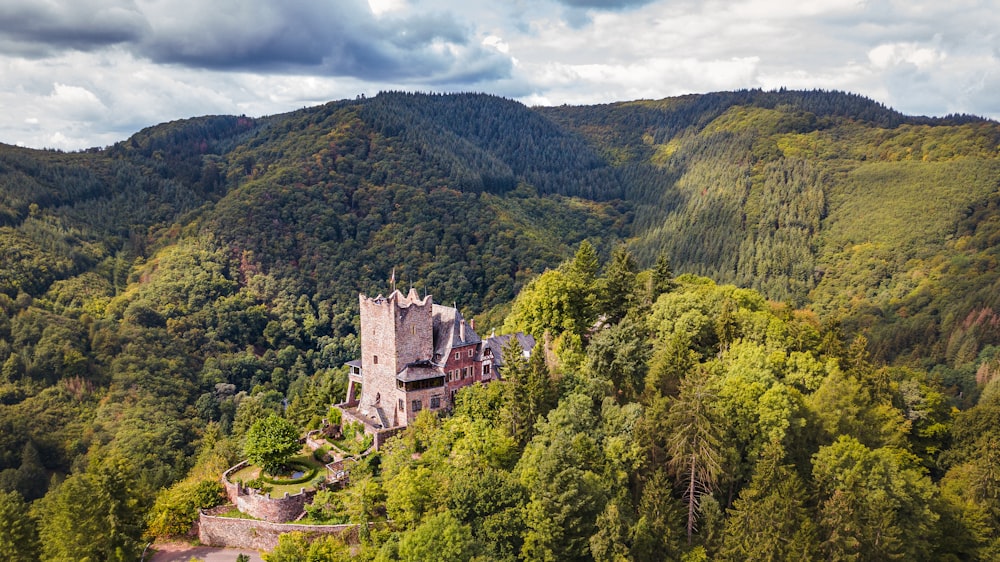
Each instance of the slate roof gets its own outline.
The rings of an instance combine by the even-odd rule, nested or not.
[[[511,338],[516,338],[522,349],[530,354],[535,346],[536,342],[533,336],[519,332],[514,334],[496,335],[488,337],[485,344],[491,351],[494,357],[493,362],[497,368],[504,366],[503,348],[507,345]]]
[[[444,364],[452,350],[459,347],[481,343],[481,339],[464,319],[460,312],[457,308],[450,307],[434,304],[432,311],[433,323],[434,361],[440,364]]]
[[[446,376],[440,366],[434,364],[429,361],[418,361],[407,365],[398,373],[396,377],[398,381],[408,382],[433,378]]]

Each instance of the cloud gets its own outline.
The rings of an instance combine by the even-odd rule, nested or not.
[[[490,3],[458,0],[4,0],[0,10],[0,141],[71,149],[112,143],[146,126],[178,118],[215,113],[271,114],[381,90],[486,91],[536,104],[599,103],[740,88],[817,88],[847,90],[869,96],[906,113],[940,115],[955,111],[1000,117],[1000,14],[991,0],[820,0],[792,3],[776,0],[557,0]]]
[[[28,56],[41,56],[65,49],[91,50],[110,45],[138,40],[147,30],[146,20],[130,0],[75,0],[71,2],[42,2],[35,0],[7,0],[0,4],[0,43],[6,52],[15,52]]]
[[[433,82],[462,74],[461,66],[475,59],[488,59],[477,74],[500,77],[509,72],[509,62],[492,50],[483,47],[469,29],[447,13],[414,13],[401,3],[378,3],[379,18],[367,1],[355,0],[321,3],[310,0],[288,0],[279,4],[268,0],[220,0],[211,2],[193,1],[184,9],[177,9],[176,2],[169,5],[151,2],[142,5],[152,24],[150,34],[137,46],[138,52],[154,61],[208,69],[347,76],[370,80],[423,79]]]
[[[560,3],[568,7],[575,8],[583,8],[609,10],[620,10],[643,5],[648,4],[654,0],[556,0]]]
[[[34,58],[52,57],[69,50],[95,51],[115,44],[155,63],[223,71],[251,71],[272,73],[347,76],[371,80],[428,79],[431,83],[462,76],[502,78],[509,74],[510,60],[483,44],[472,28],[445,11],[417,10],[398,0],[339,0],[335,1],[291,0],[276,2],[269,0],[172,0],[79,0],[72,2],[40,2],[36,0],[13,0],[0,4],[0,52]],[[461,67],[471,64],[477,69],[470,72]]]

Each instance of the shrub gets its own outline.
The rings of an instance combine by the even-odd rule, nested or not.
[[[317,475],[318,468],[297,462],[290,462],[285,466],[300,468],[304,474],[300,477],[292,479],[276,478],[262,473],[256,480],[276,485],[293,485],[308,482]]]
[[[329,451],[329,446],[323,446],[313,451],[312,455],[318,462],[325,463],[330,462]]]
[[[160,537],[177,536],[187,533],[197,518],[199,509],[207,509],[219,505],[225,501],[225,490],[219,482],[212,480],[206,481],[182,481],[163,491],[159,494],[149,515],[148,535]]]
[[[257,490],[261,493],[266,494],[273,490],[273,487],[268,485],[269,480],[262,475],[262,476],[249,480],[244,484],[248,487]]]

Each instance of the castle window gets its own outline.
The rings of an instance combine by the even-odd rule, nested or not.
[[[469,349],[468,353],[468,357],[470,357],[470,358],[474,356],[474,349]]]
[[[373,364],[378,364],[378,357],[379,356],[375,355],[373,357]]]
[[[404,405],[405,403],[403,399],[399,399],[398,402],[398,409],[401,411],[405,411]]]
[[[422,401],[420,400],[413,400],[412,403],[412,411],[415,412],[419,412],[422,408]]]
[[[439,409],[441,406],[440,402],[441,402],[440,396],[436,396],[436,395],[431,397],[430,408],[433,409]]]
[[[468,372],[468,368],[464,367],[462,369],[462,379],[466,379],[468,375],[467,370]]]
[[[483,367],[483,374],[486,375],[490,374],[490,370],[491,366],[488,364],[484,364]]]
[[[415,335],[416,330],[415,327],[416,326],[411,326],[411,331],[410,329],[411,335]]]
[[[460,360],[461,356],[461,352],[459,351],[460,352],[455,352],[455,360]]]

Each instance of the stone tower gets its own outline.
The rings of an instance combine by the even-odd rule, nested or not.
[[[407,296],[396,290],[386,298],[381,295],[372,299],[360,294],[361,363],[363,380],[360,400],[358,407],[362,414],[379,420],[384,427],[406,426],[407,418],[405,405],[407,400],[406,390],[397,378],[407,367],[431,361],[434,353],[433,332],[433,300],[430,294],[420,299],[415,289],[411,289]]]

